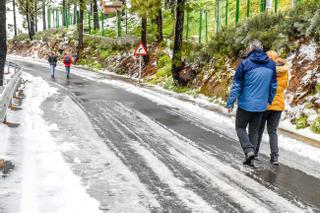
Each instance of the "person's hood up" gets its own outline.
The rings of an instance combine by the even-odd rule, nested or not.
[[[264,64],[268,63],[270,59],[269,58],[265,52],[261,50],[256,49],[249,53],[247,58],[252,61],[258,64]]]
[[[288,64],[276,64],[276,69],[278,77],[279,76],[286,74],[288,72],[289,68]]]

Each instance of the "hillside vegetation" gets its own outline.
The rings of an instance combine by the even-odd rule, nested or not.
[[[289,87],[286,95],[288,105],[285,116],[289,120],[299,128],[311,127],[314,132],[320,133],[320,62],[320,1],[305,1],[292,10],[284,12],[257,15],[242,21],[238,25],[227,28],[223,27],[221,32],[212,35],[207,45],[199,44],[191,39],[185,42],[183,47],[182,56],[184,67],[180,74],[185,86],[176,86],[173,81],[171,72],[172,42],[172,23],[164,21],[164,29],[165,40],[159,44],[154,42],[149,45],[150,60],[143,70],[143,77],[145,81],[178,92],[183,92],[194,96],[203,95],[207,96],[209,100],[223,105],[228,94],[236,66],[240,61],[248,42],[255,38],[263,42],[265,51],[272,49],[278,51],[282,57],[287,59],[290,66],[291,77]],[[102,71],[107,70],[123,75],[137,77],[138,68],[137,58],[133,56],[133,50],[139,40],[133,36],[118,38],[108,38],[92,35],[86,35],[84,39],[84,51],[80,59],[79,63]],[[28,55],[33,52],[40,58],[46,58],[48,52],[52,50],[61,56],[66,50],[74,54],[77,44],[75,33],[65,29],[51,30],[36,34],[35,41],[28,41],[23,35],[10,41],[9,52],[13,54]],[[173,15],[169,12],[164,14],[167,21]],[[148,37],[151,41],[155,37],[151,32]],[[137,32],[140,26],[133,26]],[[149,28],[155,27],[150,23]],[[241,11],[246,10],[242,6]],[[190,28],[195,28],[191,24]]]

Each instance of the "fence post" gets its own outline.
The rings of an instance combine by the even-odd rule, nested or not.
[[[72,27],[74,23],[73,22],[73,13],[71,12],[69,12],[69,23]]]
[[[53,17],[54,15],[53,19],[54,23],[53,27],[56,28],[57,28],[57,16],[56,9],[53,9]]]
[[[67,9],[66,14],[66,26],[68,29],[69,25],[69,12]]]
[[[229,6],[229,2],[230,1],[226,0],[226,5],[225,18],[225,24],[228,28],[228,20]]]
[[[240,15],[240,0],[236,0],[236,26],[238,24]]]
[[[128,33],[128,21],[127,10],[126,8],[125,17],[125,32],[127,36]]]
[[[62,26],[65,27],[66,25],[66,12],[64,8],[61,10],[62,18]]]
[[[186,41],[188,41],[189,33],[189,17],[190,19],[189,15],[189,11],[186,11],[187,15],[186,13],[187,17],[186,15]]]
[[[261,13],[265,11],[265,0],[260,0],[260,11]]]
[[[205,15],[205,19],[206,29],[205,27],[206,33],[206,43],[208,43],[208,11],[206,8]]]
[[[117,37],[121,37],[121,11],[118,11],[117,9]]]
[[[250,0],[247,0],[247,17],[250,17]]]
[[[277,13],[278,11],[278,7],[279,3],[278,5],[279,1],[280,0],[275,0],[275,4],[274,9],[275,11],[273,12]]]
[[[47,19],[48,29],[52,28],[51,27],[51,19],[50,14],[51,16],[50,11],[50,10],[48,7],[47,12]]]
[[[59,12],[57,8],[56,10],[56,28],[60,27],[59,26]]]
[[[88,16],[88,26],[89,34],[91,34],[91,21],[90,12],[87,12]]]
[[[219,27],[220,23],[220,0],[217,0],[216,3],[216,32],[217,34],[220,30],[220,25]]]
[[[56,28],[56,14],[55,9],[52,9],[53,23],[52,28]]]
[[[101,32],[103,36],[104,34],[104,15],[101,11],[100,17],[101,23]]]
[[[199,44],[201,44],[202,40],[202,11],[200,8],[200,18],[199,23],[200,21],[199,26]]]
[[[77,30],[79,28],[80,20],[80,11],[77,10],[76,12],[77,14]]]
[[[64,23],[60,23],[60,16],[62,16],[62,12],[61,14],[60,9],[58,9],[57,11],[58,13],[58,17],[57,15],[58,19],[58,27],[62,26],[60,25]],[[62,20],[61,19],[61,21],[62,21]]]

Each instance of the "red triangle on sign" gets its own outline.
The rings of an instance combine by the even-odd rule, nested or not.
[[[135,49],[134,54],[136,56],[144,56],[148,54],[146,49],[142,43],[140,43],[138,47]]]

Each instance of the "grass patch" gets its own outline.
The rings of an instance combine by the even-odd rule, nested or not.
[[[96,61],[94,61],[90,59],[80,59],[78,62],[79,65],[81,65],[89,67],[94,69],[98,69],[98,70],[103,68],[103,66],[99,63]]]
[[[320,84],[317,84],[315,88],[318,94],[319,92],[320,94]]]
[[[295,122],[296,124],[296,129],[303,129],[307,127],[308,125],[307,121],[307,117],[306,116],[302,116],[298,118],[297,118]]]
[[[316,120],[312,122],[311,126],[311,130],[315,133],[320,134],[320,115]]]

